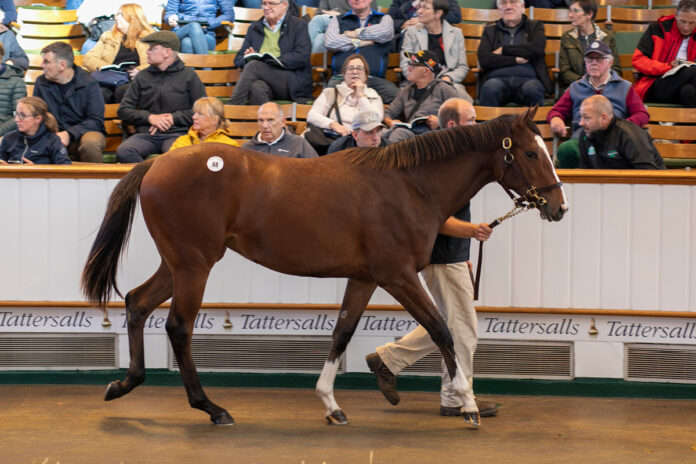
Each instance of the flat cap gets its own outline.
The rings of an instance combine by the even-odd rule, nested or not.
[[[146,36],[139,40],[144,43],[154,45],[160,45],[171,49],[176,52],[180,52],[180,42],[178,37],[175,32],[169,31],[157,31]]]

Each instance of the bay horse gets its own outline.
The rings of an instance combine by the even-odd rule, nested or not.
[[[212,422],[221,425],[235,424],[229,412],[210,401],[203,391],[192,357],[190,346],[194,322],[201,305],[210,270],[229,248],[253,261],[281,273],[319,277],[344,277],[349,278],[333,335],[332,347],[317,383],[316,392],[325,405],[328,423],[347,424],[347,418],[334,399],[333,388],[338,364],[377,285],[387,290],[428,332],[442,353],[456,392],[462,399],[464,420],[478,428],[480,421],[471,386],[463,375],[449,331],[420,282],[417,273],[428,264],[437,233],[444,221],[473,197],[485,185],[494,180],[520,196],[516,201],[538,207],[542,220],[559,221],[567,209],[567,201],[539,131],[532,119],[536,108],[519,116],[505,115],[478,125],[435,131],[387,147],[352,149],[316,159],[293,159],[267,155],[213,142],[180,149],[138,164],[117,184],[109,199],[106,213],[86,262],[81,285],[87,299],[103,310],[116,287],[117,264],[129,235],[139,195],[144,220],[162,258],[158,270],[146,281],[125,296],[130,362],[124,381],[111,381],[104,396],[107,401],[127,394],[145,380],[143,329],[145,321],[155,308],[172,297],[166,328],[191,406],[207,412]]]

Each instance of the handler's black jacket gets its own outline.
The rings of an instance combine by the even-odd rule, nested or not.
[[[633,123],[620,118],[614,117],[606,130],[597,131],[589,137],[583,133],[580,137],[580,160],[579,167],[585,169],[665,169],[663,161],[647,132]]]

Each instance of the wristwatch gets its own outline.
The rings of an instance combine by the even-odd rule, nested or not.
[[[358,38],[354,38],[350,40],[355,48],[359,48],[361,41],[362,40]]]

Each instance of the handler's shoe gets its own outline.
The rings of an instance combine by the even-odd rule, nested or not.
[[[366,362],[371,371],[375,374],[378,385],[384,396],[392,405],[397,405],[401,399],[395,387],[396,381],[396,377],[387,367],[377,353],[373,353],[366,355]]]
[[[487,401],[483,401],[476,398],[475,400],[481,417],[491,417],[497,415],[498,411],[498,404],[494,402]],[[440,415],[445,416],[461,416],[461,407],[449,407],[441,405],[440,408]]]

